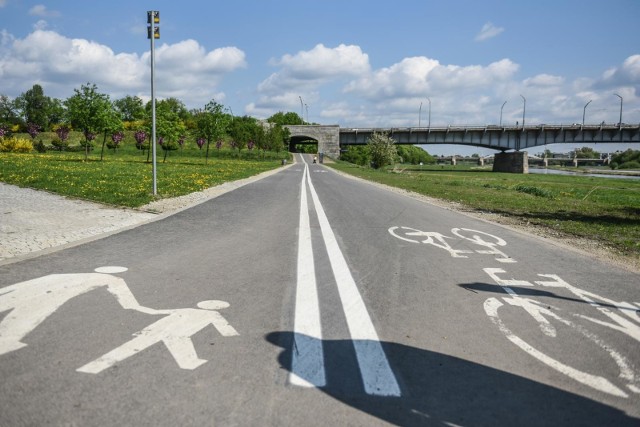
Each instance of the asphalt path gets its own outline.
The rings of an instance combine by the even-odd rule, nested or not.
[[[640,425],[640,276],[525,234],[455,212],[337,173],[298,155],[298,163],[278,173],[171,216],[85,244],[0,266],[0,426],[221,425],[450,425],[473,426],[518,425]]]

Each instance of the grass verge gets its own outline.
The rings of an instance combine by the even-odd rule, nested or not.
[[[128,150],[121,150],[117,153],[111,151],[105,152],[104,160],[100,161],[100,153],[92,153],[86,162],[83,152],[55,152],[22,154],[8,153],[0,153],[0,181],[18,186],[44,190],[67,196],[118,206],[137,207],[147,204],[155,199],[152,193],[152,165],[146,161],[147,155],[132,148]],[[192,150],[181,152],[172,152],[167,162],[163,163],[162,150],[159,150],[157,161],[157,188],[159,198],[174,197],[202,190],[226,182],[245,178],[281,166],[281,160],[267,154],[267,158],[263,160],[257,152],[254,158],[235,158],[231,155],[227,156],[210,157],[206,165],[203,152]],[[289,156],[285,153],[280,153],[278,157]]]
[[[407,168],[401,171],[375,170],[337,161],[329,166],[346,173],[376,182],[444,200],[458,203],[473,211],[488,212],[516,219],[524,223],[545,227],[557,233],[592,240],[636,261],[640,260],[640,180],[553,175],[495,173],[470,167],[428,166]]]

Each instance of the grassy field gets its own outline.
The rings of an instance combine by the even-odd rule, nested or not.
[[[152,165],[147,160],[147,154],[135,148],[135,144],[126,144],[116,152],[105,148],[104,159],[100,160],[100,143],[96,145],[86,161],[84,152],[56,151],[23,154],[9,153],[0,153],[0,181],[24,187],[46,190],[59,194],[118,206],[139,207],[155,199],[152,193]],[[211,148],[209,161],[205,165],[205,150],[200,150],[196,147],[170,151],[165,163],[163,150],[157,149],[157,188],[159,197],[174,197],[205,189],[225,182],[245,178],[280,166],[282,158],[290,158],[288,153],[265,153],[243,151],[239,154],[227,149],[218,150]]]
[[[574,176],[496,173],[467,166],[438,166],[410,167],[400,171],[378,171],[353,165],[348,163],[337,162],[329,165],[339,170],[365,179],[408,190],[428,196],[460,203],[471,209],[510,216],[532,224],[547,227],[560,233],[592,239],[635,259],[640,259],[640,180]]]

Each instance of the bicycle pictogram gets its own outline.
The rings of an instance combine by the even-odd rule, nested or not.
[[[592,330],[605,328],[608,338],[613,330],[623,334],[640,343],[640,303],[619,302],[573,286],[555,274],[537,274],[542,280],[530,281],[511,279],[503,279],[498,275],[506,273],[502,268],[485,268],[484,271],[509,295],[501,298],[491,297],[484,301],[484,310],[491,320],[510,341],[524,351],[541,362],[572,379],[594,389],[617,397],[628,398],[630,393],[640,394],[640,372],[623,352],[615,348],[610,341],[604,339]],[[591,372],[583,368],[572,367],[569,362],[564,362],[535,346],[528,341],[519,336],[508,326],[500,312],[504,312],[509,306],[523,310],[537,322],[539,331],[546,337],[557,338],[573,330],[594,344],[612,360],[617,368],[618,376],[608,377]],[[526,293],[524,289],[536,287],[553,288],[557,291],[568,291],[570,298],[562,297],[584,304],[598,313],[598,317],[577,313],[568,313],[561,309],[532,298],[521,295]],[[552,295],[556,293],[546,293]]]
[[[450,230],[454,236],[448,236],[438,232],[428,231],[423,231],[409,227],[401,226],[394,226],[388,229],[391,235],[401,240],[413,243],[430,245],[444,250],[450,253],[451,257],[456,258],[468,258],[468,254],[476,253],[481,254],[496,255],[495,260],[504,263],[515,263],[516,261],[497,248],[506,246],[507,244],[503,239],[494,235],[484,232],[476,230],[464,228],[454,228]],[[448,241],[454,242],[459,239],[485,248],[472,250],[468,249],[456,249]]]

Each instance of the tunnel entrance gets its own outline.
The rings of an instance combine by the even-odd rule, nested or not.
[[[292,136],[289,143],[289,152],[296,153],[318,153],[318,140],[305,136]]]

